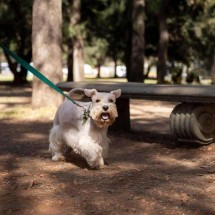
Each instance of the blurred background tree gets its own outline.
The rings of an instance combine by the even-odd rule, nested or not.
[[[128,81],[139,82],[143,82],[144,76],[144,60],[145,40],[144,42],[145,36],[144,38],[145,32],[145,0],[133,0],[127,2],[127,9],[128,13],[127,20],[128,18],[127,45],[127,59],[126,65],[127,69],[127,77]]]
[[[67,49],[67,62],[68,74],[67,81],[80,81],[84,79],[84,44],[83,37],[84,33],[83,28],[84,25],[81,22],[81,0],[64,0],[63,3],[63,10],[64,20],[63,25],[64,23],[63,30],[64,42],[65,42]]]
[[[192,82],[193,77],[202,75],[211,77],[214,84],[215,82],[215,5],[214,0],[177,0],[173,1],[165,0],[155,0],[154,1],[144,0],[62,0],[63,8],[63,38],[62,45],[64,66],[68,68],[68,75],[67,80],[83,80],[83,76],[84,64],[87,63],[98,69],[98,77],[100,77],[100,67],[111,61],[115,69],[115,78],[117,65],[126,65],[127,69],[127,81],[143,82],[146,77],[150,74],[150,70],[153,66],[157,66],[157,79],[158,83],[166,83],[166,76],[171,74],[172,78],[171,82],[180,83],[184,72],[186,72],[187,78],[187,82]],[[20,0],[14,1],[10,0],[6,0],[0,3],[0,42],[6,45],[27,61],[31,63],[31,51],[32,1]],[[9,64],[11,70],[14,75],[14,82],[19,83],[25,83],[26,79],[27,71],[20,67],[6,55],[5,57]]]
[[[33,61],[35,68],[39,70],[43,74],[50,80],[54,83],[59,82],[63,80],[62,67],[62,54],[61,50],[62,38],[62,2],[59,0],[46,1],[40,0],[34,0],[33,5],[33,14],[32,33],[33,55]],[[38,78],[34,77],[33,82],[32,105],[33,108],[38,108],[48,106],[58,107],[62,100],[62,96],[55,91],[47,85],[41,82]]]
[[[14,51],[21,57],[30,63],[32,58],[32,45],[31,41],[32,21],[32,1],[26,0],[15,0],[17,1],[10,0],[0,1],[0,42],[3,43]],[[4,54],[7,61],[10,69],[14,77],[14,84],[23,84],[27,82],[27,70],[21,66],[21,67],[15,62],[5,53]]]
[[[125,34],[126,30],[125,7],[125,0],[113,1],[106,0],[100,1],[94,1],[94,7],[92,7],[92,0],[87,0],[83,5],[83,10],[82,12],[83,16],[83,20],[86,24],[86,28],[87,32],[86,37],[86,46],[88,47],[86,51],[86,55],[88,55],[88,49],[89,53],[88,61],[90,64],[90,57],[98,62],[92,64],[97,67],[100,72],[100,66],[105,62],[105,58],[111,58],[114,63],[114,72],[116,76],[116,67],[118,62],[124,62],[125,54],[126,41]],[[94,53],[91,52],[94,50]]]

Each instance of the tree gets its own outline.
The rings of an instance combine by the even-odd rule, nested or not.
[[[0,29],[1,27],[0,36],[0,41],[29,63],[31,62],[32,54],[31,36],[32,5],[32,1],[26,1],[23,5],[23,1],[19,0],[15,1],[10,0],[6,0],[0,3]],[[14,77],[13,83],[18,84],[23,84],[27,82],[27,71],[23,66],[19,67],[19,65],[11,59],[7,53],[4,53],[6,59],[7,59],[9,67]]]
[[[127,8],[129,12],[130,24],[130,28],[128,32],[128,39],[127,58],[127,75],[128,81],[139,82],[143,82],[144,76],[144,42],[145,22],[144,23],[145,16],[145,0],[135,0],[131,1],[128,1],[128,3]]]
[[[157,80],[159,84],[164,83],[164,78],[166,74],[166,67],[168,55],[168,47],[169,35],[167,23],[167,15],[166,17],[167,12],[167,8],[168,0],[163,0],[160,4],[160,8],[158,17],[159,27],[159,44],[158,55],[157,74]]]
[[[74,81],[79,81],[83,80],[84,72],[84,55],[83,51],[84,47],[83,40],[81,35],[81,31],[79,23],[81,18],[80,19],[81,13],[80,15],[81,5],[81,0],[73,0],[73,5],[71,17],[71,24],[72,24],[74,29],[76,29],[76,34],[74,38],[73,47],[74,47],[73,52],[73,71]]]
[[[85,49],[87,51],[85,52],[87,56],[84,58],[86,58],[86,62],[90,62],[90,64],[96,67],[98,72],[97,74],[97,78],[100,78],[101,76],[101,67],[104,63],[107,56],[106,53],[107,55],[108,42],[104,39],[96,38],[92,38],[92,40]]]
[[[102,11],[97,11],[98,17],[98,24],[103,23],[102,28],[100,34],[107,42],[107,44],[106,55],[113,60],[114,64],[114,68],[115,76],[116,78],[116,72],[117,62],[120,61],[125,61],[125,53],[124,53],[126,46],[126,30],[127,20],[125,19],[126,9],[126,5],[124,0],[119,0],[117,1],[107,1],[106,5]]]
[[[211,69],[212,83],[213,84],[215,84],[215,52],[214,54],[213,61]]]
[[[208,75],[212,75],[212,84],[215,84],[215,39],[214,41],[215,35],[215,5],[213,0],[206,0],[204,1],[198,1],[193,3],[190,7],[192,11],[196,16],[194,21],[193,23],[195,24],[190,23],[189,28],[191,32],[193,37],[192,40],[192,46],[194,50],[195,62],[208,71]]]
[[[64,1],[64,8],[65,14],[64,19],[65,25],[64,30],[64,34],[66,38],[67,49],[68,51],[67,58],[68,76],[67,80],[70,81],[79,81],[83,80],[84,76],[84,44],[82,36],[81,13],[81,0],[71,0],[67,1]]]
[[[34,0],[33,7],[33,27],[32,32],[33,54],[33,62],[35,67],[44,75],[54,83],[62,81],[62,67],[61,44],[61,39],[62,11],[62,2],[59,0],[46,1],[40,0]],[[32,106],[34,108],[39,108],[45,106],[58,106],[62,100],[62,96],[36,78],[34,78],[33,83]]]
[[[165,75],[166,69],[165,70],[167,60],[171,63],[172,67],[177,70],[174,66],[177,62],[185,64],[188,68],[188,72],[190,71],[189,67],[192,65],[206,69],[209,71],[211,67],[215,45],[214,42],[215,31],[214,24],[214,9],[215,5],[213,0],[197,1],[175,0],[174,2],[166,0],[162,1],[157,0],[153,1],[147,1],[147,18],[148,16],[146,27],[146,55],[149,56],[153,55],[157,59],[158,56],[158,83],[162,83]],[[164,37],[157,38],[157,35],[162,35],[161,32],[163,32]],[[154,53],[159,53],[157,57]],[[160,33],[156,32],[159,28]],[[165,15],[162,18],[161,14]],[[162,47],[158,49],[157,47]]]

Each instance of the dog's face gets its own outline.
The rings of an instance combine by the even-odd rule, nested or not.
[[[91,117],[95,122],[98,127],[106,127],[112,124],[114,124],[113,123],[118,115],[116,105],[115,103],[117,98],[119,98],[121,94],[121,90],[120,89],[118,90],[112,91],[109,93],[102,93],[98,92],[94,89],[90,90],[89,89],[85,89],[84,91],[86,95],[86,96],[90,97],[92,101],[92,105],[90,113]]]

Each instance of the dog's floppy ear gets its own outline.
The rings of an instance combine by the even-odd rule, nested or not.
[[[119,89],[117,90],[111,91],[112,94],[117,98],[119,98],[121,94],[121,89]]]
[[[93,97],[97,92],[96,89],[84,89],[84,91],[85,95],[89,97]]]

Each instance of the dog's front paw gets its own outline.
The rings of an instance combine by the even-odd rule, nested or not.
[[[104,167],[104,161],[102,157],[97,158],[96,160],[92,161],[88,161],[89,166],[93,169],[100,169]]]
[[[59,154],[55,154],[52,158],[53,161],[65,161],[65,157],[64,156]]]

